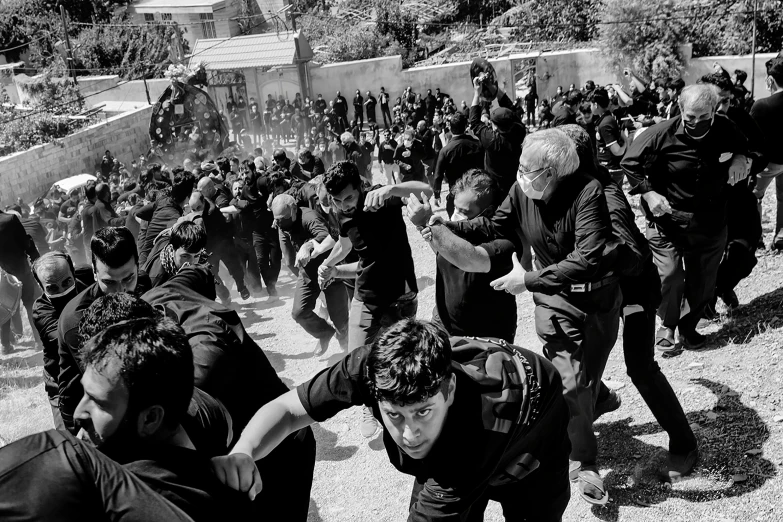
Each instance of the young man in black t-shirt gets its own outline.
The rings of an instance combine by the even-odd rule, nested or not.
[[[212,459],[218,479],[253,498],[263,485],[253,462],[269,453],[289,432],[327,419],[352,406],[365,405],[383,424],[383,441],[392,466],[415,477],[408,520],[412,522],[443,520],[480,520],[490,498],[501,503],[506,520],[559,521],[571,496],[568,481],[568,411],[562,396],[560,378],[553,365],[537,354],[501,341],[466,338],[448,338],[445,332],[431,323],[407,319],[392,326],[372,345],[359,348],[297,388],[258,411],[229,456]]]
[[[597,116],[595,137],[596,153],[599,164],[607,168],[614,181],[622,185],[623,173],[620,163],[626,149],[626,144],[616,120],[609,110],[609,96],[605,89],[596,89],[591,95],[590,99],[592,113]]]

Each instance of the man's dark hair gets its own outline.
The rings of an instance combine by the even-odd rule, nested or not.
[[[206,247],[207,235],[204,227],[197,223],[190,221],[184,221],[177,224],[172,227],[170,244],[174,250],[181,248],[190,253],[197,253]]]
[[[91,241],[92,261],[93,269],[96,265],[96,260],[100,260],[110,268],[117,268],[125,264],[132,258],[138,264],[138,252],[134,237],[127,227],[105,227],[96,231]]]
[[[173,182],[171,190],[171,196],[175,202],[179,202],[189,197],[193,190],[196,182],[194,175],[187,171],[179,167],[173,171]]]
[[[284,150],[280,149],[276,149],[273,153],[273,160],[275,161],[279,161],[284,162],[287,156]]]
[[[729,92],[733,92],[734,86],[731,81],[723,75],[719,73],[711,73],[701,77],[697,83],[704,84],[709,84],[714,85],[719,88],[717,89],[724,90]]]
[[[607,109],[609,107],[610,101],[608,93],[605,88],[596,88],[589,96],[589,100],[595,103],[603,109]]]
[[[766,66],[767,75],[773,78],[779,87],[783,87],[783,58],[775,58],[766,62],[765,66]]]
[[[221,156],[216,159],[215,162],[220,172],[226,173],[230,172],[230,162],[228,158],[224,157]]]
[[[466,130],[467,126],[467,120],[465,116],[461,112],[457,112],[451,116],[449,124],[452,134],[464,134]]]
[[[574,90],[569,93],[566,98],[565,103],[573,107],[579,105],[583,99],[583,95],[580,91]]]
[[[330,167],[324,175],[324,185],[327,191],[331,195],[335,195],[345,190],[348,186],[352,186],[358,189],[362,186],[361,179],[357,166],[351,161],[344,160],[334,163]]]
[[[441,392],[448,398],[448,384],[452,374],[450,341],[445,331],[432,323],[410,319],[404,319],[385,331],[373,344],[367,359],[367,375],[370,387],[377,401],[384,401],[400,406],[405,406],[425,401]]]
[[[499,188],[493,177],[481,169],[475,168],[467,171],[457,180],[451,190],[454,196],[466,190],[469,190],[475,193],[479,201],[492,203],[495,199]]]
[[[89,181],[85,187],[85,197],[90,201],[94,201],[96,198],[96,187],[97,183],[94,181]]]
[[[735,69],[734,73],[738,82],[742,84],[746,81],[748,76],[746,72],[743,70]]]
[[[95,300],[84,312],[79,322],[78,332],[79,346],[84,346],[90,339],[111,326],[127,320],[145,318],[152,318],[159,315],[153,306],[140,298],[125,292],[120,292],[103,296]]]
[[[194,387],[194,369],[192,352],[183,329],[170,319],[154,317],[129,320],[110,326],[87,343],[82,350],[83,363],[100,373],[115,361],[118,365],[117,372],[128,390],[129,401],[128,408],[130,412],[137,412],[153,405],[161,405],[164,410],[164,425],[170,429],[176,428],[187,413]]]
[[[676,78],[678,79],[673,79],[667,82],[665,88],[673,91],[679,95],[682,90],[685,86],[684,80],[680,78]]]

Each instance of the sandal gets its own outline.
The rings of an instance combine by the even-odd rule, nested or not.
[[[602,506],[607,504],[609,499],[609,495],[599,474],[595,471],[582,469],[578,474],[578,488],[581,498],[592,505]],[[589,485],[595,487],[601,494],[601,498],[597,499],[587,494],[584,487]]]
[[[666,352],[674,350],[676,345],[674,338],[674,334],[672,330],[665,327],[661,327],[658,331],[655,338],[655,346],[658,351],[662,352]]]

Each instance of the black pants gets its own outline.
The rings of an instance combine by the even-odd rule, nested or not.
[[[267,287],[267,290],[270,296],[277,295],[276,285],[280,273],[282,256],[278,234],[277,230],[270,226],[265,230],[253,232],[253,246],[256,253],[259,271],[262,278]]]
[[[354,118],[357,122],[360,130],[363,126],[364,122],[363,107],[361,106],[354,106]]]
[[[727,228],[727,246],[717,274],[716,289],[716,294],[721,295],[734,289],[740,281],[750,275],[757,262],[755,251],[763,235],[761,219],[758,209],[756,195],[745,185],[736,185],[729,189],[730,199],[732,203],[732,213]]]
[[[315,460],[316,446],[312,429],[309,426],[290,436],[266,457],[256,462],[264,487],[253,503],[254,510],[258,515],[258,520],[307,522]]]
[[[664,326],[672,329],[678,328],[681,335],[689,335],[694,332],[706,306],[714,295],[718,269],[725,249],[727,234],[726,228],[713,232],[707,232],[696,229],[662,231],[659,227],[648,224],[647,237],[661,281],[662,301],[658,309],[658,313]]]
[[[253,246],[252,238],[235,238],[234,243],[239,259],[240,265],[242,268],[248,283],[254,290],[261,290],[263,287],[260,274],[255,250]]]
[[[381,104],[380,106],[385,129],[386,128],[391,128],[393,121],[388,104],[386,105]]]
[[[325,320],[316,314],[314,310],[321,292],[317,278],[317,270],[321,263],[317,261],[309,264],[307,270],[300,269],[293,301],[292,317],[304,330],[317,339],[331,338],[335,333],[335,329]],[[348,291],[342,281],[335,281],[323,290],[329,315],[336,328],[336,332],[339,338],[348,338],[349,304]]]
[[[526,110],[527,116],[527,125],[531,125],[534,126],[536,125],[535,116],[535,107],[532,107],[528,106]]]
[[[368,124],[373,123],[377,123],[375,109],[370,110],[368,107],[367,112],[367,120]]]
[[[211,253],[209,260],[217,274],[219,267],[219,263],[222,262],[236,283],[237,289],[240,293],[245,289],[244,274],[240,261],[239,256],[232,239],[227,239],[211,245],[207,248]],[[231,297],[227,286],[222,281],[219,276],[216,276],[217,285],[216,290],[217,295],[222,299],[227,299]]]
[[[656,311],[661,299],[660,281],[656,268],[649,260],[643,273],[635,277],[624,278],[621,283],[623,295],[623,348],[627,373],[660,426],[669,434],[669,449],[671,453],[684,454],[696,448],[696,440],[682,407],[673,389],[654,358]]]

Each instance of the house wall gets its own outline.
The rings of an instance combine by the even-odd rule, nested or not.
[[[45,193],[55,181],[80,173],[93,173],[98,170],[103,153],[107,149],[122,162],[129,166],[132,159],[147,151],[149,147],[149,138],[148,129],[152,108],[148,106],[107,120],[87,128],[54,143],[45,144],[25,151],[0,158],[0,206],[11,204],[19,196],[27,203]]]

